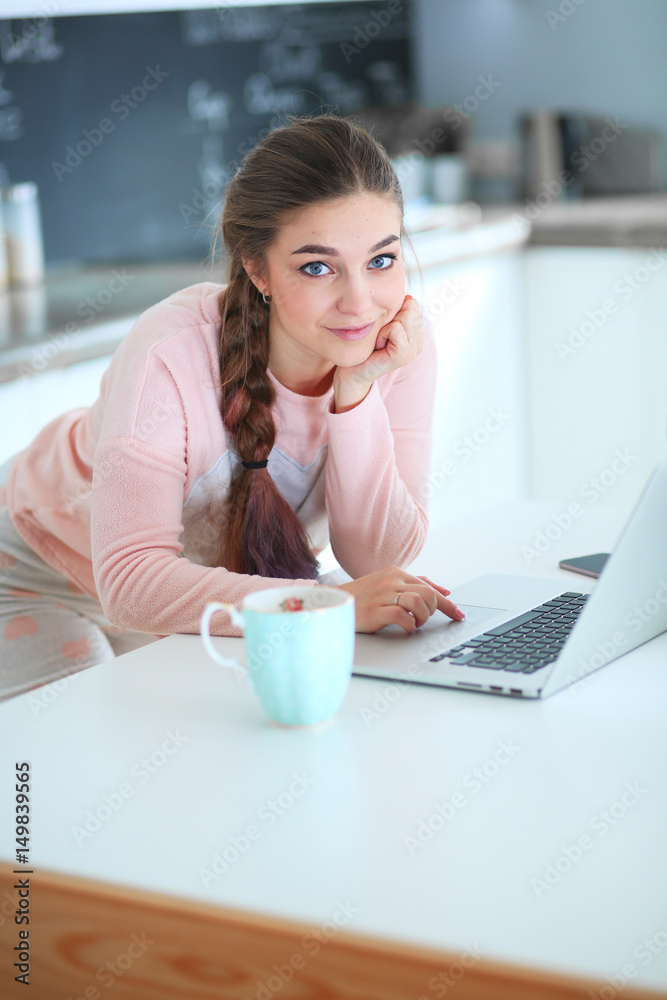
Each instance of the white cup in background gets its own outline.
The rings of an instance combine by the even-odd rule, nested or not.
[[[464,155],[452,154],[439,154],[431,158],[431,179],[432,195],[435,202],[443,204],[458,204],[465,201],[468,197],[469,179],[469,169]]]
[[[7,254],[10,285],[33,285],[41,283],[44,278],[44,254],[41,223],[41,212],[37,185],[32,181],[0,187],[0,199],[2,207],[2,228],[7,236]]]
[[[426,158],[422,153],[412,153],[392,159],[401,187],[404,205],[418,200],[426,193],[428,173]]]

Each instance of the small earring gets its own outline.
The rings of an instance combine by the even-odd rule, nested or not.
[[[269,304],[272,300],[272,296],[270,294],[267,298],[266,291],[265,289],[262,294],[262,297],[265,304]]]

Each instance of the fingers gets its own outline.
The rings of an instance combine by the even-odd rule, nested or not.
[[[404,364],[413,359],[423,348],[423,337],[421,313],[421,307],[417,301],[408,295],[392,319],[378,331],[374,348],[374,352],[387,351],[387,356],[393,367]],[[379,359],[384,363],[385,359]]]
[[[465,618],[465,613],[458,609],[454,602],[443,598],[441,602],[439,599],[438,606],[438,610],[440,610],[451,619],[458,621]]]
[[[402,314],[405,316],[412,316],[421,326],[422,312],[420,303],[410,295],[406,295],[404,301],[395,318],[398,318]]]
[[[397,314],[403,311],[406,311],[412,309],[419,310],[421,313],[421,308],[417,300],[409,294],[406,294]]]
[[[435,590],[441,594],[445,596],[449,596],[451,592],[449,589],[444,588],[439,585],[435,583],[425,576],[420,576],[416,579],[422,580]]]
[[[454,602],[446,599],[451,592],[435,583],[425,576],[416,578],[424,581],[435,591],[436,605],[431,613],[433,613],[436,609],[441,611],[453,620],[461,620],[465,618],[465,614],[459,610]]]
[[[409,631],[424,624],[429,618],[435,609],[431,610],[429,606],[421,596],[415,592],[410,592],[406,591],[401,594],[399,599],[400,603],[396,606],[399,611],[403,611],[413,616],[414,626]],[[403,616],[398,623],[405,627],[407,623]]]
[[[421,322],[422,312],[421,307],[417,300],[407,295],[400,307],[386,327],[390,327],[394,324],[401,326],[408,341],[411,339],[409,331],[414,329],[414,335],[421,334]]]
[[[455,603],[449,600],[450,590],[432,581],[426,576],[414,577],[397,566],[391,566],[339,587],[355,596],[355,614],[356,632],[375,632],[390,624],[400,625],[408,634],[425,624],[437,609],[454,621],[459,621],[466,616],[457,609]],[[399,603],[395,604],[395,596],[399,594]]]

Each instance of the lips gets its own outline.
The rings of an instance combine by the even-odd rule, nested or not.
[[[372,322],[360,328],[330,328],[331,332],[340,338],[349,341],[353,341],[362,339],[370,333],[374,326],[374,322]]]

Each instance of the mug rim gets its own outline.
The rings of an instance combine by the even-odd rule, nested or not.
[[[241,607],[243,611],[248,611],[259,614],[283,615],[296,613],[287,611],[252,607],[248,602],[262,595],[274,595],[282,590],[301,591],[307,591],[309,595],[313,591],[313,586],[303,585],[274,588],[267,588],[247,594],[243,599]],[[319,588],[337,596],[341,595],[344,599],[321,608],[305,609],[308,614],[325,612],[342,607],[354,602],[353,595],[334,587],[321,584],[315,584]]]

